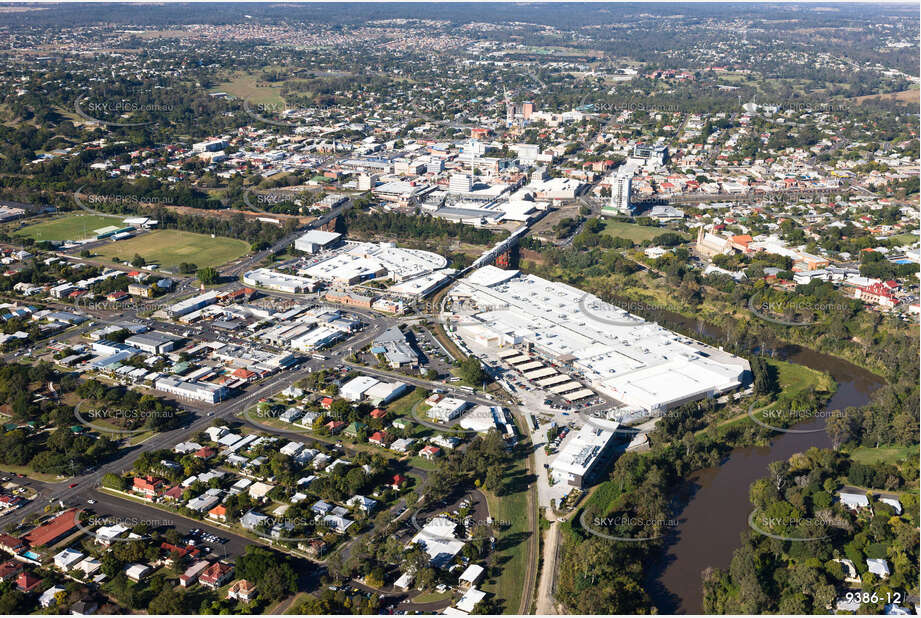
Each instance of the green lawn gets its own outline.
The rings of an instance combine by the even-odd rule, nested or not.
[[[827,392],[835,390],[834,380],[828,375],[801,365],[770,359],[766,359],[767,364],[776,368],[778,375],[778,382],[784,395],[793,398],[811,391]]]
[[[864,464],[873,464],[883,462],[889,464],[895,464],[905,459],[910,456],[917,458],[918,454],[918,445],[911,447],[886,447],[874,448],[862,446],[854,450],[850,454],[852,460]]]
[[[126,240],[104,244],[93,250],[95,254],[107,258],[117,257],[123,260],[131,260],[136,253],[140,255],[149,263],[155,263],[166,269],[173,269],[183,262],[195,264],[198,268],[219,266],[247,254],[251,248],[245,241],[222,237],[213,238],[209,235],[173,230],[160,230]]]
[[[497,578],[485,580],[479,588],[494,595],[501,604],[501,612],[507,614],[518,614],[528,568],[530,534],[528,515],[528,477],[527,460],[518,458],[505,475],[508,493],[499,497],[490,492],[482,492],[486,495],[490,515],[496,522],[506,522],[498,536],[496,546],[497,550],[496,561],[501,571]]]
[[[829,375],[801,365],[772,359],[765,359],[766,363],[776,369],[780,394],[772,399],[763,397],[754,402],[755,410],[755,415],[761,418],[761,412],[766,408],[785,409],[789,402],[797,401],[801,397],[811,392],[824,393],[833,393],[838,386]],[[751,422],[746,405],[746,411],[738,414],[719,423],[719,427],[724,428],[738,423]],[[703,433],[706,429],[696,431],[696,435]]]
[[[907,244],[918,242],[919,238],[916,234],[907,233],[890,237],[890,240],[897,243],[898,245]]]
[[[612,236],[628,239],[636,243],[640,243],[647,240],[651,240],[662,234],[674,231],[667,228],[645,226],[619,221],[607,220],[605,228],[602,233]],[[686,234],[679,232],[674,232],[686,238]]]
[[[392,402],[385,406],[386,410],[392,415],[396,417],[407,417],[412,418],[411,413],[414,406],[419,402],[425,399],[430,393],[420,387],[416,387],[409,393]]]
[[[425,591],[412,598],[412,602],[420,604],[437,602],[451,597],[452,596],[450,592],[441,593],[430,591]]]
[[[125,227],[122,223],[124,216],[107,216],[84,214],[75,215],[62,217],[28,226],[14,232],[15,235],[29,237],[37,241],[54,241],[77,240],[95,237],[94,230],[115,225]]]
[[[236,73],[230,80],[217,84],[212,91],[222,91],[246,101],[251,105],[265,105],[270,106],[269,110],[274,110],[277,106],[280,112],[284,105],[284,101],[281,95],[281,83],[273,87],[258,85],[259,81],[258,76],[248,73]],[[259,114],[260,108],[255,110]]]

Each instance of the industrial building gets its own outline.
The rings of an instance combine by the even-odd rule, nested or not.
[[[440,270],[447,266],[447,260],[442,256],[427,251],[401,248],[390,242],[373,243],[349,242],[344,249],[321,258],[300,271],[302,275],[324,281],[341,284],[351,285],[375,278],[386,277],[398,283]]]
[[[311,230],[294,241],[294,246],[296,250],[313,254],[334,247],[341,239],[342,235],[338,233],[319,230]]]
[[[220,293],[217,291],[210,291],[205,293],[179,302],[167,308],[166,311],[170,317],[177,318],[217,302]]]
[[[288,293],[300,293],[311,292],[315,290],[317,286],[317,282],[313,279],[279,272],[264,268],[260,268],[255,270],[246,272],[243,276],[243,282],[248,285]]]
[[[175,395],[181,398],[210,403],[216,403],[226,398],[227,390],[225,387],[211,383],[191,382],[174,377],[165,377],[158,379],[155,383],[155,389]]]
[[[496,355],[499,350],[513,346],[529,346],[532,352],[559,366],[564,367],[598,391],[638,411],[655,414],[684,403],[718,395],[739,387],[751,369],[747,361],[645,321],[576,288],[515,271],[486,266],[473,272],[452,291],[452,295],[468,300],[457,331],[471,348],[487,355]],[[580,384],[575,381],[552,387],[557,392],[575,391]],[[516,357],[504,361],[516,365]]]
[[[162,354],[173,350],[177,337],[160,332],[154,331],[140,334],[129,337],[125,339],[125,343],[142,351],[152,354]]]
[[[613,448],[616,426],[609,430],[587,422],[569,441],[550,464],[550,472],[553,479],[557,482],[580,488],[590,484],[604,466],[598,464],[603,464],[610,456]]]

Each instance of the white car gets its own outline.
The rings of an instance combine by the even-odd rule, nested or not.
[[[89,499],[88,498],[87,503],[91,505],[96,504],[96,500],[94,499]]]

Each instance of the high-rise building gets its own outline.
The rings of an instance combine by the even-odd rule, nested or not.
[[[534,106],[533,102],[528,101],[523,103],[522,104],[522,115],[525,120],[529,120],[534,111]]]
[[[456,174],[451,176],[448,191],[450,193],[470,193],[472,186],[472,180],[469,175],[461,174]]]
[[[632,208],[630,201],[630,197],[632,185],[632,175],[622,174],[618,174],[615,178],[612,188],[611,203],[611,208],[622,214],[631,214]]]
[[[435,157],[430,157],[426,167],[426,173],[440,173],[444,168],[444,162],[442,159]]]
[[[377,184],[378,176],[373,174],[361,174],[358,179],[358,191],[368,191],[374,188]]]
[[[645,159],[647,165],[653,164],[658,165],[663,165],[668,157],[668,150],[666,144],[657,144],[653,145],[645,144],[639,144],[634,147],[633,158]]]

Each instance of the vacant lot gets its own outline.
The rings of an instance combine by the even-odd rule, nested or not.
[[[281,83],[275,86],[261,85],[257,76],[247,73],[239,73],[230,77],[229,81],[217,84],[212,91],[222,91],[241,99],[245,100],[252,105],[256,105],[283,106],[285,102],[281,96]]]
[[[603,233],[616,237],[624,238],[637,243],[652,239],[664,233],[673,231],[666,228],[657,227],[643,226],[631,223],[609,220]],[[684,233],[676,232],[680,235],[686,237]]]
[[[124,260],[129,260],[137,254],[141,256],[149,263],[155,263],[166,269],[174,268],[184,262],[195,264],[198,268],[219,266],[242,256],[249,252],[249,245],[241,240],[222,237],[212,238],[208,235],[172,230],[160,230],[127,240],[102,245],[94,250],[97,255],[109,258],[117,257]]]
[[[895,100],[917,104],[919,101],[919,95],[921,95],[921,90],[914,88],[908,90],[892,93],[872,95],[867,95],[854,98],[856,102],[860,103],[877,98],[884,100]]]
[[[122,225],[123,216],[108,216],[84,214],[79,214],[49,220],[25,227],[15,232],[16,235],[30,237],[37,241],[54,241],[77,240],[95,237],[94,230],[115,225]]]

